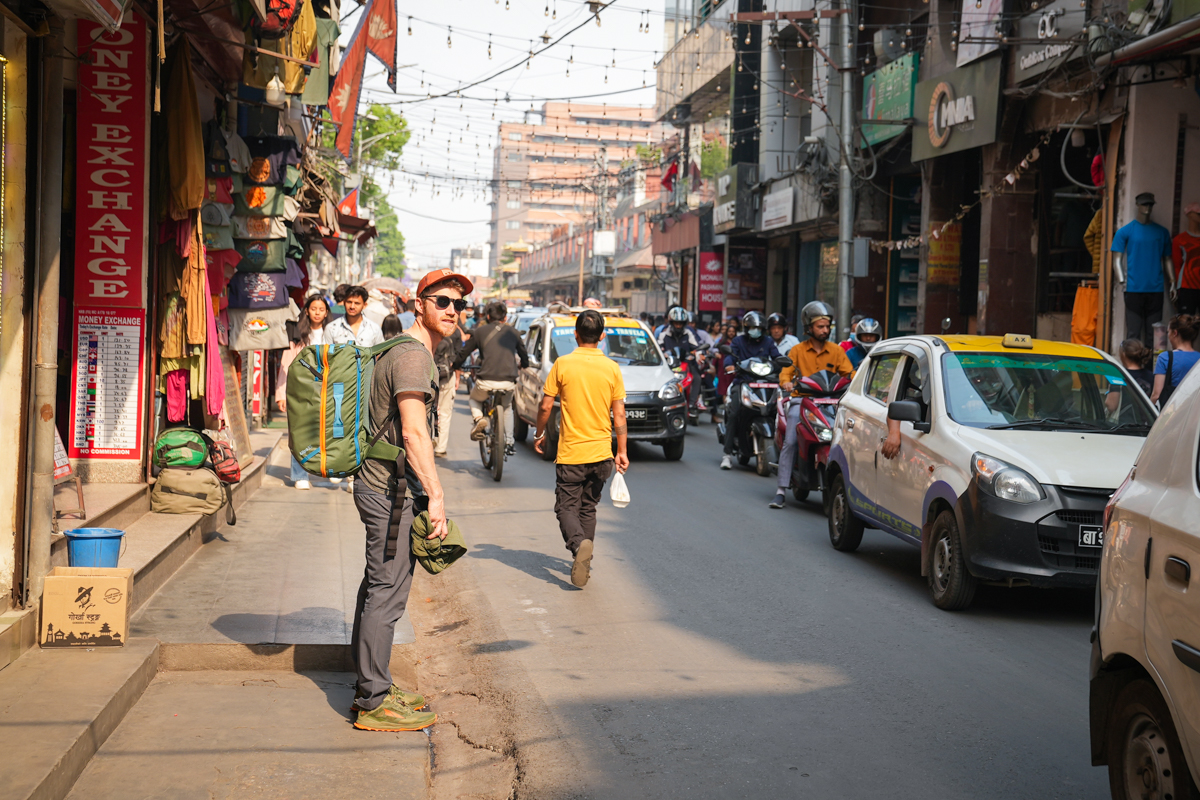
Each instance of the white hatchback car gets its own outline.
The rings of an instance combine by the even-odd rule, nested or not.
[[[1191,586],[1193,564],[1200,569],[1200,370],[1192,370],[1170,398],[1128,477],[1111,500],[1105,514],[1105,542],[1097,593],[1097,621],[1092,640],[1090,715],[1092,762],[1096,765],[1107,764],[1113,799],[1197,800],[1196,776],[1200,774],[1200,574],[1196,586]]]
[[[1113,359],[1095,348],[1018,336],[925,336],[895,338],[874,346],[839,404],[830,454],[827,503],[831,544],[845,552],[858,548],[865,527],[875,527],[921,548],[921,574],[927,576],[934,603],[947,611],[968,606],[980,581],[1011,586],[1094,586],[1103,545],[1101,519],[1105,503],[1128,472],[1155,418],[1155,411],[1132,377]],[[891,460],[880,453],[890,418],[900,421],[901,451]]]

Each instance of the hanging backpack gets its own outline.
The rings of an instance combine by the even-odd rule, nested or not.
[[[266,0],[265,7],[265,18],[253,17],[252,28],[256,38],[262,37],[275,39],[283,36],[291,30],[299,16],[304,0]]]
[[[380,441],[383,434],[395,421],[396,414],[394,410],[383,420],[370,420],[369,403],[374,367],[378,357],[399,343],[418,341],[411,336],[402,335],[369,348],[359,347],[351,343],[336,345],[310,345],[301,350],[288,369],[286,399],[289,445],[292,456],[308,473],[323,477],[343,477],[356,474],[367,457],[394,463],[404,456],[403,448]],[[437,376],[431,360],[431,391],[437,391]]]
[[[154,440],[153,459],[155,465],[161,468],[196,468],[203,464],[208,454],[208,441],[202,433],[189,427],[178,427],[165,430]]]

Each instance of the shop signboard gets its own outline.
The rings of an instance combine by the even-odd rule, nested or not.
[[[919,53],[912,52],[863,77],[863,103],[862,114],[863,120],[904,120],[913,117],[914,97],[920,58]],[[878,144],[896,137],[907,129],[902,125],[864,125],[862,127],[863,146]]]
[[[1014,78],[1016,83],[1024,83],[1083,55],[1086,44],[1080,40],[1088,13],[1074,0],[1054,0],[1035,11],[1020,18],[1018,28]]]
[[[721,311],[723,306],[724,269],[723,254],[711,251],[701,251],[699,263],[698,286],[698,299],[697,310],[701,312],[708,311]]]
[[[741,163],[731,166],[717,175],[717,196],[713,211],[714,233],[727,233],[753,229],[755,222],[755,212],[750,186],[756,181],[756,164]]]
[[[68,457],[95,459],[139,459],[141,450],[140,400],[142,393],[145,312],[141,309],[76,309],[73,341],[75,357],[72,383],[70,440],[68,446]]]
[[[994,56],[917,84],[915,92],[916,126],[914,130],[911,159],[915,162],[992,143],[996,140],[999,114],[1001,66],[999,56]]]
[[[962,228],[961,223],[953,223],[941,230],[943,223],[934,222],[931,229],[941,231],[937,237],[929,236],[926,283],[947,286],[957,286],[959,282],[961,262]]]
[[[1005,0],[962,0],[956,65],[962,67],[998,50],[1001,44],[1001,28],[1005,7]]]
[[[147,100],[147,28],[137,15],[133,15],[113,33],[89,21],[79,20],[77,50],[79,54],[76,143],[77,147],[75,277],[74,302],[78,308],[144,308],[148,199],[146,166],[148,133]]]
[[[788,187],[778,189],[765,195],[763,205],[763,213],[762,230],[770,230],[791,225],[793,221],[794,195],[794,187]]]

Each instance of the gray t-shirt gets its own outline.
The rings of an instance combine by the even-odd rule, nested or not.
[[[397,394],[407,392],[423,392],[426,396],[427,418],[432,412],[436,382],[436,372],[432,355],[422,343],[413,341],[397,344],[379,358],[375,366],[370,394],[370,419],[382,424],[389,414],[397,411]],[[389,497],[394,496],[397,468],[395,463],[367,458],[358,475],[368,487]],[[403,448],[401,426],[397,415],[395,424],[390,424],[380,440]],[[410,492],[415,495],[421,492],[415,478],[410,475]]]

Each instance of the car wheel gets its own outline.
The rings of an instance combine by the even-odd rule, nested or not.
[[[955,518],[951,511],[945,510],[934,520],[931,536],[931,561],[928,576],[928,581],[933,600],[936,606],[944,610],[962,610],[971,604],[976,588],[976,579],[967,571],[961,543],[961,538]]]
[[[550,417],[547,423],[547,429],[545,433],[545,442],[543,447],[542,458],[545,461],[554,461],[556,457],[559,440],[560,430],[560,413],[558,409],[554,409],[551,413]]]
[[[524,442],[528,439],[529,425],[517,415],[514,412],[514,426],[513,437],[516,442]]]
[[[681,459],[683,455],[685,446],[685,440],[682,436],[675,439],[669,440],[663,444],[663,450],[665,459],[669,461],[677,461]]]
[[[828,516],[830,542],[835,549],[842,552],[852,552],[857,549],[861,542],[865,528],[864,523],[852,513],[843,475],[839,474],[834,477],[831,489],[831,498]]]
[[[1156,686],[1150,680],[1138,679],[1130,683],[1119,693],[1109,716],[1109,728],[1106,736],[1108,748],[1107,756],[1111,795],[1114,800],[1140,800],[1145,797],[1160,800],[1196,800],[1198,793],[1189,771],[1182,748],[1167,706]]]

